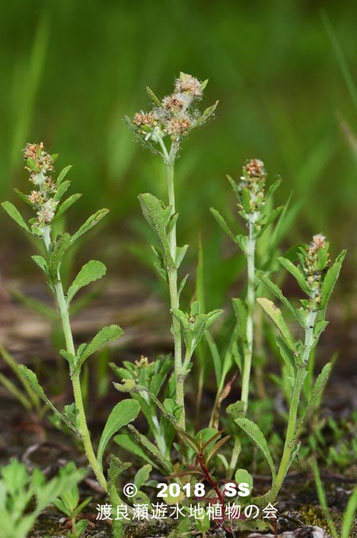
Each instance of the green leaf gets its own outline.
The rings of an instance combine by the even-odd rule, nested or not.
[[[40,267],[42,271],[46,274],[47,274],[48,268],[46,260],[41,256],[39,255],[34,255],[30,257],[32,258],[32,260],[36,263],[38,267]]]
[[[100,221],[109,211],[108,209],[104,208],[99,210],[88,218],[85,222],[77,231],[71,238],[71,244],[72,244],[96,225],[100,222]]]
[[[280,310],[273,302],[266,298],[257,298],[258,303],[272,320],[280,332],[284,340],[288,345],[290,349],[294,352],[295,350],[295,346],[294,341],[288,328],[285,322]]]
[[[144,435],[139,432],[131,423],[128,427],[130,431],[134,436],[139,443],[147,450],[160,468],[166,473],[171,474],[172,470],[171,463],[164,460],[162,455],[158,448]]]
[[[77,435],[80,435],[78,431],[68,419],[61,413],[58,410],[47,397],[44,392],[41,386],[35,373],[24,365],[20,365],[19,368],[21,374],[24,380],[31,388],[50,408],[59,418],[65,422],[67,426],[73,430]]]
[[[235,482],[238,484],[242,483],[246,483],[250,486],[249,487],[250,492],[252,492],[253,484],[253,478],[251,474],[247,471],[244,469],[240,468],[236,470],[235,475]]]
[[[160,107],[162,106],[160,99],[156,96],[154,92],[148,87],[146,87],[146,90],[148,95],[157,106]]]
[[[128,433],[120,434],[114,437],[114,441],[121,447],[126,450],[133,455],[138,457],[152,465],[155,465],[157,467],[142,449],[139,445],[132,440]]]
[[[276,341],[277,344],[279,348],[281,356],[288,370],[289,375],[293,380],[295,377],[295,357],[293,353],[289,347],[285,342],[280,336],[277,336]]]
[[[145,193],[138,196],[144,217],[154,232],[160,246],[167,270],[175,269],[175,264],[170,252],[170,248],[166,228],[169,222],[171,211],[171,207],[165,207],[163,203],[154,196],[149,193]]]
[[[68,304],[69,304],[77,292],[83,287],[103,277],[106,273],[106,266],[102,262],[95,260],[91,260],[83,266],[79,272],[71,285],[68,290],[67,297]]]
[[[109,441],[113,435],[136,418],[140,410],[139,403],[135,400],[131,399],[127,399],[120,402],[114,407],[109,416],[106,423],[101,436],[98,447],[97,458],[100,464],[102,464],[103,455]]]
[[[209,107],[206,108],[203,113],[196,121],[194,125],[194,127],[197,127],[205,123],[215,111],[218,105],[219,101],[217,100],[214,104]]]
[[[63,196],[70,186],[70,181],[68,180],[61,183],[61,184],[57,189],[54,195],[53,200],[59,202]]]
[[[79,192],[68,197],[59,207],[56,212],[56,214],[52,222],[54,222],[58,220],[78,199],[82,196]]]
[[[150,464],[146,464],[140,469],[139,469],[134,478],[134,483],[138,489],[139,490],[140,490],[142,486],[146,483],[152,470],[152,466]]]
[[[68,165],[67,167],[63,168],[61,172],[60,172],[56,181],[57,185],[60,185],[61,183],[64,179],[67,174],[72,167],[72,165]]]
[[[283,267],[289,272],[292,274],[292,275],[296,280],[303,292],[310,296],[311,292],[305,280],[305,278],[303,274],[298,267],[293,264],[289,259],[282,257],[278,257],[278,260]]]
[[[104,345],[110,342],[117,340],[125,332],[117,325],[111,325],[105,327],[101,329],[89,344],[85,344],[82,349],[78,357],[75,365],[77,369],[80,368],[86,359]]]
[[[303,415],[299,422],[297,429],[298,432],[302,429],[304,420],[307,418],[313,409],[318,403],[324,390],[330,376],[332,368],[332,363],[330,362],[325,365],[317,378],[307,405]]]
[[[328,270],[325,276],[322,287],[322,294],[321,307],[326,310],[330,297],[335,286],[337,280],[339,276],[342,265],[344,259],[346,254],[346,250],[343,250],[337,257],[334,263]]]
[[[357,486],[353,491],[350,497],[344,514],[341,532],[341,538],[348,538],[351,536],[351,532],[355,519],[355,514],[357,510]]]
[[[65,253],[68,249],[70,245],[70,234],[66,233],[58,237],[55,243],[52,251],[49,256],[48,265],[48,274],[51,285],[57,283],[58,279],[58,269],[63,257]]]
[[[278,299],[284,304],[293,315],[301,326],[305,328],[306,324],[304,319],[302,315],[298,310],[294,308],[288,300],[283,294],[279,287],[275,284],[264,274],[261,279]]]
[[[232,301],[237,320],[237,326],[240,338],[244,342],[246,342],[246,329],[248,313],[248,309],[246,303],[242,299],[238,298],[233,298]]]
[[[213,215],[218,223],[222,229],[232,240],[235,244],[237,244],[237,240],[235,235],[230,229],[222,215],[215,209],[211,207],[210,210]]]
[[[275,481],[276,473],[274,463],[266,440],[263,434],[258,426],[253,422],[246,418],[236,418],[234,421],[244,432],[248,434],[262,452],[266,459],[270,467],[273,479]]]
[[[29,232],[30,230],[28,226],[21,215],[17,209],[11,202],[6,201],[1,204],[3,208],[7,213],[20,227]]]
[[[22,201],[29,205],[29,206],[33,208],[34,207],[30,200],[29,199],[28,195],[26,195],[20,191],[18,190],[20,189],[15,188],[14,191]]]

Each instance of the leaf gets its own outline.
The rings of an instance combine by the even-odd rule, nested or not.
[[[289,330],[284,320],[280,310],[273,302],[266,298],[257,298],[258,303],[268,315],[272,320],[279,330],[284,340],[288,345],[292,351],[295,351],[295,345]]]
[[[298,267],[293,264],[289,259],[282,257],[278,257],[278,260],[283,267],[293,276],[299,285],[303,292],[310,296],[311,292],[305,280],[305,278],[303,274]]]
[[[203,113],[196,121],[194,125],[194,127],[200,126],[201,125],[205,123],[215,111],[218,105],[219,101],[217,100],[214,104],[209,107],[206,108]]]
[[[230,237],[235,244],[237,244],[237,240],[235,235],[231,230],[225,220],[219,212],[215,209],[211,207],[210,210],[213,215],[218,223],[221,227],[224,232]]]
[[[68,304],[70,303],[76,293],[83,287],[103,277],[106,273],[106,266],[102,262],[95,260],[91,260],[83,266],[79,272],[71,285],[68,290],[67,296],[67,300]]]
[[[248,309],[246,303],[241,299],[237,298],[233,298],[232,301],[237,320],[237,326],[240,338],[242,342],[246,342],[246,329],[248,313]]]
[[[68,419],[61,413],[58,410],[47,397],[44,392],[41,386],[35,373],[24,365],[19,365],[19,369],[22,376],[24,380],[31,388],[50,408],[59,418],[65,422],[68,427],[78,435],[80,435],[78,431]]]
[[[54,245],[52,252],[50,252],[48,263],[48,272],[49,280],[51,284],[56,284],[58,280],[58,269],[63,257],[65,253],[68,249],[70,245],[70,234],[66,233],[59,236]]]
[[[128,433],[123,434],[115,435],[114,440],[118,445],[132,454],[151,464],[156,466],[139,445],[132,440]]]
[[[28,195],[25,194],[20,191],[19,189],[15,188],[14,191],[22,201],[29,205],[29,206],[33,208],[34,207],[30,200],[29,199]]]
[[[131,399],[127,399],[120,402],[114,407],[109,416],[105,425],[99,442],[97,456],[98,460],[101,466],[102,464],[103,455],[109,441],[113,435],[136,418],[140,410],[139,403],[135,400]]]
[[[100,222],[100,221],[109,211],[108,209],[104,208],[99,210],[88,218],[85,222],[77,231],[71,238],[71,245],[83,235]]]
[[[20,213],[17,209],[11,202],[6,201],[1,204],[3,208],[7,213],[20,227],[29,232],[30,230]]]
[[[164,459],[161,453],[155,445],[144,435],[139,432],[131,423],[128,427],[130,431],[134,436],[139,443],[147,450],[154,459],[158,466],[163,469],[165,473],[171,474],[172,470],[171,464]]]
[[[70,186],[70,183],[72,183],[68,180],[61,183],[61,184],[57,189],[52,199],[58,202],[59,202],[63,196]]]
[[[52,222],[55,222],[79,199],[82,195],[79,193],[72,195],[65,200],[59,207],[56,212],[56,214]]]
[[[260,449],[265,457],[270,467],[273,479],[275,481],[276,473],[274,463],[266,440],[263,434],[258,426],[253,422],[246,418],[237,418],[233,421],[246,433],[247,433]]]
[[[295,357],[289,346],[287,346],[284,340],[279,336],[276,338],[276,342],[279,348],[280,353],[283,360],[288,370],[289,376],[294,379],[295,377]]]
[[[330,362],[325,365],[317,378],[315,383],[309,400],[303,415],[299,422],[297,429],[298,432],[302,429],[304,420],[308,417],[314,407],[320,398],[324,390],[330,376],[332,368],[332,363]]]
[[[139,469],[134,478],[134,483],[138,489],[139,490],[140,490],[142,486],[146,483],[152,470],[152,466],[150,464],[146,464],[140,469]]]
[[[253,485],[253,478],[251,474],[247,471],[244,469],[240,468],[236,470],[235,475],[235,482],[238,484],[243,483],[247,483],[249,487],[250,492],[252,491]]]
[[[88,357],[94,353],[101,347],[107,343],[117,340],[125,332],[117,325],[111,325],[105,327],[100,330],[89,344],[85,344],[81,352],[77,358],[76,364],[76,368],[80,368],[84,362]]]
[[[162,104],[160,100],[155,94],[149,87],[146,87],[146,90],[148,95],[157,106],[160,107],[162,106]]]
[[[355,518],[354,517],[357,510],[357,486],[353,491],[350,497],[344,514],[341,532],[341,538],[349,538]]]
[[[35,255],[31,256],[32,260],[36,263],[38,267],[40,267],[42,271],[46,274],[47,274],[48,267],[47,264],[46,260],[41,256],[39,255]]]
[[[279,287],[274,283],[265,275],[261,277],[262,280],[272,292],[288,309],[293,315],[301,326],[305,328],[306,324],[304,319],[299,311],[293,307],[286,297],[283,294]]]
[[[67,167],[63,168],[61,172],[60,172],[56,181],[56,184],[59,185],[63,180],[69,171],[72,167],[72,165],[68,165]]]
[[[166,230],[166,226],[168,225],[168,219],[171,211],[170,207],[165,207],[163,203],[154,196],[149,193],[145,193],[138,196],[144,217],[154,232],[161,248],[167,271],[169,270],[175,269],[175,264],[170,252],[170,248]]]
[[[334,263],[328,270],[325,276],[322,287],[322,294],[321,307],[326,310],[329,300],[339,275],[342,265],[344,259],[346,254],[346,250],[343,250],[337,257]]]

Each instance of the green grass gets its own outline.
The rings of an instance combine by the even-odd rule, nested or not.
[[[79,203],[79,217],[102,204],[110,208],[113,233],[117,233],[125,216],[133,220],[132,231],[139,216],[137,193],[150,190],[161,197],[157,161],[133,143],[122,120],[124,113],[133,114],[139,106],[145,108],[148,103],[141,90],[147,84],[160,95],[169,92],[173,78],[182,70],[210,80],[206,103],[218,95],[220,102],[216,116],[198,137],[195,133],[185,149],[186,158],[177,164],[178,205],[184,208],[180,217],[184,242],[198,241],[191,230],[202,229],[204,244],[220,242],[208,207],[215,204],[220,210],[233,203],[225,179],[225,173],[238,174],[242,160],[252,156],[262,158],[271,174],[280,173],[284,180],[277,203],[291,193],[304,200],[297,222],[290,232],[293,241],[323,230],[335,243],[350,245],[357,199],[355,184],[356,165],[337,120],[338,113],[347,119],[352,131],[356,125],[355,93],[353,81],[353,17],[357,10],[348,1],[330,4],[323,19],[319,11],[308,4],[282,0],[269,4],[261,1],[214,3],[208,5],[202,1],[125,2],[84,0],[73,3],[53,0],[49,5],[46,1],[9,3],[3,7],[0,25],[0,78],[4,94],[0,107],[1,116],[0,135],[3,141],[0,152],[1,198],[5,199],[15,182],[27,182],[21,170],[21,150],[26,140],[43,140],[49,148],[58,151],[74,164],[73,179],[76,190],[88,192],[87,200]],[[206,262],[214,264],[214,251]],[[0,240],[9,248],[6,234]],[[140,235],[133,231],[137,241],[143,242]]]

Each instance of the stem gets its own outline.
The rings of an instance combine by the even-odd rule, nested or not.
[[[291,464],[293,452],[295,448],[298,434],[297,427],[298,410],[301,393],[306,376],[306,369],[314,342],[314,328],[317,312],[311,311],[307,317],[307,327],[305,330],[305,335],[304,350],[301,363],[298,368],[294,383],[289,411],[288,424],[283,452],[277,476],[270,491],[263,497],[269,499],[269,502],[274,502],[280,489]]]
[[[184,375],[182,361],[182,344],[180,322],[172,315],[172,331],[174,339],[174,356],[176,383],[176,404],[182,408],[181,415],[178,424],[182,429],[185,429],[184,387]],[[176,211],[175,204],[174,175],[174,168],[176,149],[174,145],[171,148],[169,157],[166,162],[167,174],[167,179],[168,199],[171,210],[171,215],[174,215]],[[177,268],[167,270],[168,275],[170,302],[171,310],[179,308],[179,302],[177,286]],[[168,237],[169,241],[170,251],[175,267],[176,265],[176,252],[177,248],[176,231],[176,225],[173,225]]]
[[[248,279],[247,298],[247,302],[248,312],[246,330],[247,349],[244,355],[244,359],[242,383],[241,400],[244,404],[244,410],[246,414],[248,408],[249,388],[253,348],[253,321],[255,302],[255,249],[256,241],[254,237],[254,223],[249,220],[249,229],[247,249],[247,275]]]
[[[107,483],[99,463],[95,455],[88,428],[86,418],[83,402],[80,381],[80,372],[76,371],[71,376],[74,399],[78,415],[78,428],[87,458],[97,479],[105,491],[107,491]],[[76,354],[70,322],[67,302],[64,293],[59,268],[58,271],[58,280],[55,286],[55,293],[61,319],[63,332],[67,351],[74,356]],[[49,251],[51,243],[50,234],[50,229],[46,227],[44,235],[44,240],[47,251]]]

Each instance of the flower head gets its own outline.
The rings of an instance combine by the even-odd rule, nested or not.
[[[248,220],[258,218],[260,210],[261,210],[265,202],[264,197],[264,190],[266,178],[266,175],[263,162],[258,159],[251,159],[245,163],[242,168],[242,175],[238,184],[238,189],[241,194],[241,203],[239,207],[242,210],[241,215]]]
[[[175,144],[173,153],[176,155],[178,148],[178,144],[182,138],[193,128],[204,123],[213,113],[218,103],[205,110],[202,115],[193,103],[203,96],[203,89],[207,83],[202,83],[192,75],[181,73],[179,77],[175,80],[174,91],[172,94],[166,96],[161,100],[148,88],[149,95],[154,102],[154,106],[152,110],[147,112],[141,111],[135,114],[132,120],[127,118],[130,128],[134,130],[152,151],[157,152],[155,143],[159,144],[159,151],[165,160],[171,149],[164,148],[165,144],[165,138],[169,137]]]
[[[181,73],[179,78],[175,82],[175,91],[189,94],[193,97],[202,97],[202,93],[201,82],[190,74]]]

